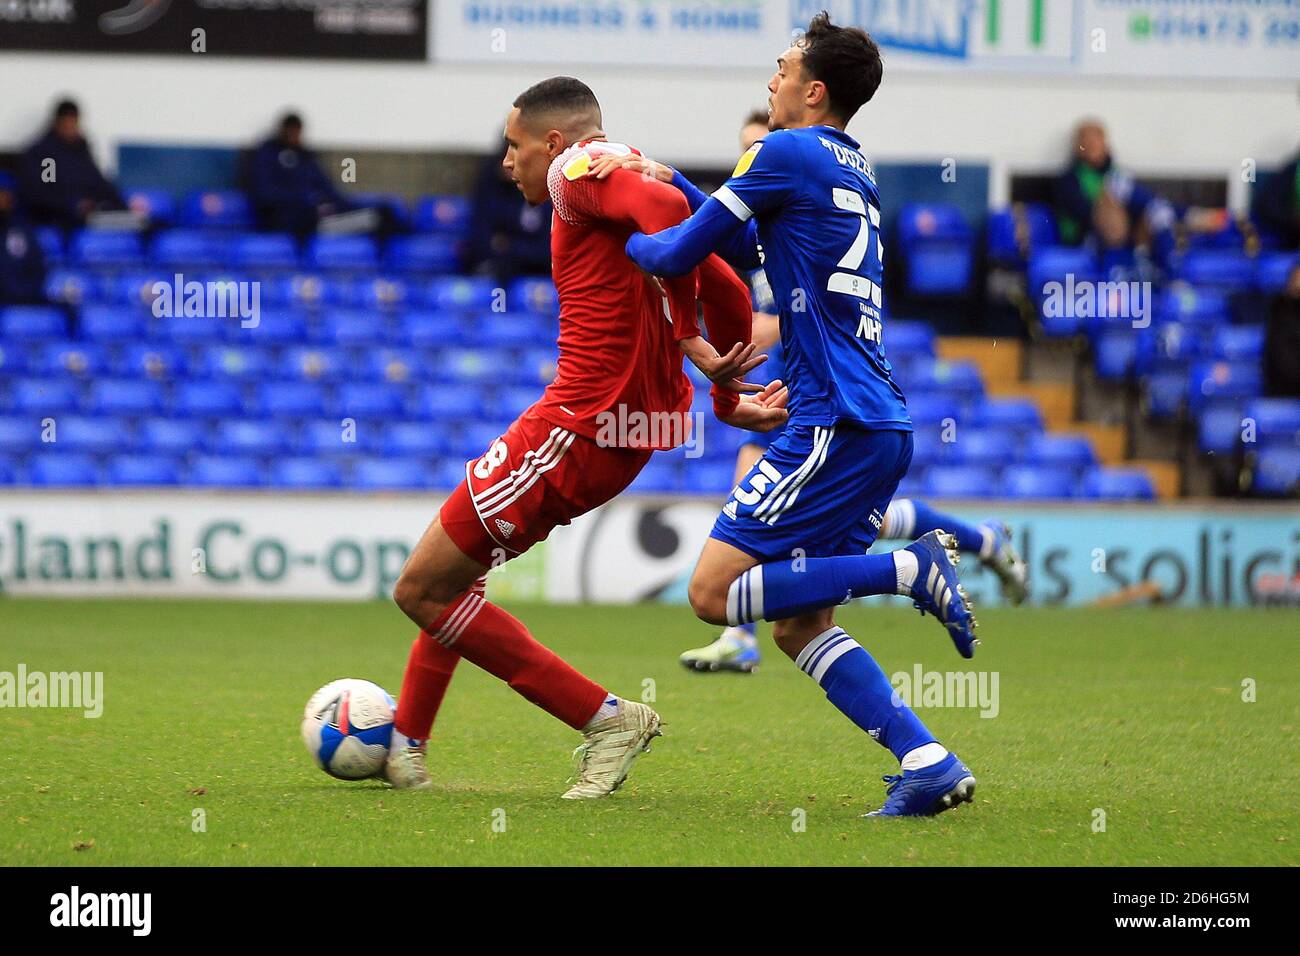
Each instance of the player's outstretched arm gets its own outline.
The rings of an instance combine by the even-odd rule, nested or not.
[[[728,248],[743,241],[747,224],[742,222],[716,198],[710,197],[698,211],[680,224],[653,234],[635,233],[629,238],[625,248],[628,255],[643,270],[656,275],[671,276],[681,275],[695,268],[711,253]],[[758,268],[756,249],[753,264],[741,263],[747,267]]]

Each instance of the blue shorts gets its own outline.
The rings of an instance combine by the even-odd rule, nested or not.
[[[788,558],[796,553],[811,557],[866,553],[877,537],[885,510],[912,461],[913,437],[910,431],[865,429],[843,421],[833,426],[789,424],[732,492],[710,535],[762,561]]]

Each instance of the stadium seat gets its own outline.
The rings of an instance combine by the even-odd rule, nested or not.
[[[91,454],[103,454],[130,449],[132,442],[131,431],[121,419],[104,416],[80,416],[66,415],[58,417],[53,435],[58,448]]]
[[[30,484],[40,486],[93,486],[99,484],[101,477],[99,470],[91,456],[72,452],[45,451],[33,455],[29,458],[27,466],[27,479]]]
[[[266,476],[258,462],[254,458],[220,455],[199,455],[194,458],[185,475],[185,483],[202,487],[256,487],[266,484]]]
[[[465,477],[465,460],[453,456],[453,457],[434,462],[429,473],[430,488],[448,491],[454,489]]]
[[[1021,459],[1025,464],[1082,469],[1096,464],[1096,458],[1091,442],[1087,437],[1080,435],[1044,433],[1029,436],[1021,449]]]
[[[110,304],[134,308],[143,308],[151,310],[156,298],[155,289],[159,281],[171,285],[174,281],[174,275],[167,275],[162,270],[145,270],[122,271],[105,277],[99,285],[99,289],[92,301],[102,304]]]
[[[383,259],[385,268],[397,273],[410,274],[414,273],[435,274],[453,273],[460,266],[456,240],[444,235],[416,235],[395,238],[389,244]]]
[[[159,417],[154,417],[141,420],[138,427],[137,438],[137,446],[141,452],[167,456],[179,456],[198,451],[205,443],[206,428],[201,423],[189,420]]]
[[[389,341],[391,337],[387,320],[381,315],[369,310],[347,310],[338,309],[327,311],[314,331],[314,336],[318,341],[339,346],[364,347],[377,346]]]
[[[935,497],[958,498],[988,498],[998,486],[996,472],[993,468],[962,465],[934,465],[926,469],[922,486],[923,494]]]
[[[253,225],[250,207],[243,193],[232,190],[200,190],[188,194],[183,201],[179,219],[182,226],[234,229],[248,229]]]
[[[417,458],[383,458],[361,458],[354,463],[349,483],[353,487],[365,490],[427,489],[431,483],[429,463]]]
[[[454,195],[432,195],[421,198],[416,204],[413,212],[412,221],[414,228],[419,232],[444,234],[458,237],[464,234],[468,228],[471,215],[471,205],[467,197]]]
[[[108,364],[107,353],[97,343],[54,341],[41,345],[29,366],[36,373],[49,376],[68,375],[85,378],[102,374]]]
[[[559,312],[558,294],[551,277],[526,276],[517,278],[511,281],[507,288],[506,305],[511,311],[525,310],[555,317]]]
[[[130,345],[120,352],[113,364],[113,374],[128,377],[140,377],[166,381],[173,380],[189,372],[189,364],[182,350],[164,345]]]
[[[524,314],[514,313],[487,313],[480,313],[472,323],[475,333],[475,338],[486,348],[522,348],[534,345],[537,341],[536,326]]]
[[[201,269],[222,267],[229,258],[229,246],[222,234],[196,229],[173,229],[162,233],[154,240],[151,250],[151,262],[157,266],[167,269]]]
[[[353,284],[349,297],[350,304],[361,309],[376,309],[390,311],[401,309],[407,304],[412,292],[406,281],[389,276],[377,276],[360,279]]]
[[[269,377],[273,367],[272,356],[269,351],[255,347],[220,344],[209,346],[203,350],[201,368],[206,377],[242,381],[262,380]]]
[[[95,268],[124,268],[141,266],[144,260],[143,247],[138,236],[131,233],[84,230],[77,235],[72,244],[71,259],[77,265]]]
[[[908,203],[900,207],[896,221],[897,239],[905,267],[906,285],[910,293],[920,295],[960,295],[968,290],[973,276],[974,248],[972,233],[959,208],[953,205]]]
[[[1142,330],[1115,328],[1100,331],[1092,340],[1093,358],[1093,365],[1099,377],[1108,381],[1121,381],[1127,379],[1137,368],[1143,345],[1147,340],[1142,335]]]
[[[708,458],[696,459],[686,459],[680,471],[682,492],[709,495],[715,497],[726,495],[735,485],[735,464],[734,455],[714,460]]]
[[[1042,416],[1036,403],[1029,399],[1013,398],[988,398],[974,405],[965,423],[977,427],[1013,430],[1022,434],[1042,430]]]
[[[13,380],[10,387],[9,404],[13,411],[34,414],[40,416],[52,415],[73,410],[79,403],[80,389],[76,383],[67,379],[51,379],[25,378]]]
[[[58,226],[38,226],[35,231],[37,240],[40,247],[47,266],[60,266],[64,264],[66,257],[66,252],[63,232]]]
[[[979,368],[973,362],[937,360],[922,357],[908,363],[906,373],[895,376],[904,391],[943,392],[956,396],[961,402],[969,402],[982,398],[984,393],[983,381]]]
[[[161,189],[146,189],[129,190],[124,198],[128,208],[135,213],[146,218],[151,226],[171,226],[177,219],[177,205],[175,199],[171,193]]]
[[[413,309],[400,319],[401,329],[399,335],[400,339],[418,348],[435,347],[472,346],[474,342],[473,323],[461,315],[434,309]]]
[[[1188,376],[1185,370],[1176,368],[1156,372],[1147,377],[1144,382],[1144,406],[1148,415],[1156,419],[1169,419],[1177,416],[1184,406],[1188,388]]]
[[[118,305],[86,305],[80,310],[79,325],[81,334],[84,338],[103,341],[137,341],[145,336],[146,325],[144,312],[137,307]]]
[[[930,325],[919,321],[900,319],[886,320],[883,332],[883,339],[886,355],[910,356],[933,356],[935,335]]]
[[[287,453],[290,447],[289,431],[282,422],[274,421],[230,419],[219,422],[208,438],[208,450],[214,454],[268,457]]]
[[[39,420],[31,417],[5,416],[0,418],[0,454],[18,455],[40,446],[42,426]]]
[[[17,483],[18,469],[17,461],[0,457],[0,486],[9,486]]]
[[[1013,459],[1017,453],[1017,438],[1015,433],[992,428],[958,427],[954,436],[955,440],[947,445],[947,459],[951,464],[972,467],[997,467]]]
[[[493,309],[494,300],[501,300],[495,291],[499,288],[492,279],[486,277],[443,276],[430,279],[426,291],[426,305],[438,310],[485,311]]]
[[[163,391],[158,382],[146,379],[100,379],[91,383],[86,402],[86,410],[94,414],[105,415],[123,415],[146,416],[161,410],[163,406]]]
[[[682,462],[667,455],[655,454],[626,490],[633,493],[654,494],[665,494],[682,492],[684,483]]]
[[[1204,288],[1197,288],[1184,283],[1178,283],[1156,295],[1156,316],[1163,321],[1174,321],[1190,325],[1218,325],[1228,321],[1228,302],[1224,291]]]
[[[1073,275],[1076,282],[1082,280],[1095,280],[1100,277],[1095,255],[1086,247],[1058,246],[1044,246],[1034,250],[1030,258],[1027,271],[1027,292],[1033,302],[1041,302],[1048,282],[1065,282],[1067,276]]]
[[[261,309],[248,326],[236,317],[222,319],[208,320],[221,329],[229,340],[267,346],[272,345],[294,344],[304,341],[307,336],[307,324],[305,316],[296,309]]]
[[[338,387],[333,405],[334,414],[359,420],[386,421],[400,415],[404,404],[404,395],[401,388],[387,383],[360,383],[346,382]]]
[[[1263,352],[1265,332],[1263,325],[1248,325],[1246,326],[1226,326],[1218,328],[1214,332],[1211,345],[1213,357],[1221,360],[1259,362]]]
[[[307,457],[279,458],[271,464],[269,479],[271,484],[275,486],[300,489],[319,488],[336,488],[342,484],[342,471],[338,463],[330,460]]]
[[[913,453],[911,468],[917,469],[947,462],[952,450],[952,444],[943,442],[938,428],[930,425],[924,426],[914,426],[913,441]],[[711,410],[711,399],[707,408]]]
[[[1197,423],[1197,444],[1200,452],[1221,455],[1232,455],[1242,449],[1243,428],[1241,407],[1239,403],[1231,401],[1217,401],[1200,408]]]
[[[295,447],[299,454],[323,457],[354,456],[372,449],[379,433],[382,422],[361,421],[346,426],[339,420],[314,420],[305,423],[298,434]]]
[[[1107,500],[1154,500],[1155,492],[1147,471],[1135,468],[1116,468],[1096,467],[1089,470],[1085,476],[1080,487],[1080,497]]]
[[[116,455],[109,459],[106,469],[106,484],[122,486],[167,486],[180,484],[182,471],[180,463],[177,459],[160,457],[152,455]]]
[[[381,452],[387,456],[431,459],[450,454],[453,447],[444,429],[425,423],[400,422],[390,425],[383,429],[380,445]]]
[[[53,338],[64,338],[67,334],[67,321],[63,311],[55,307],[39,306],[8,306],[0,310],[0,341],[34,341]]]
[[[264,234],[246,233],[233,237],[230,248],[230,262],[233,267],[261,272],[271,270],[293,270],[299,267],[298,248],[292,236],[280,233],[268,233]]]
[[[307,417],[321,414],[324,410],[325,402],[323,392],[317,384],[310,382],[264,382],[257,389],[257,399],[254,405],[246,409],[251,414],[259,413],[266,415],[288,417]]]
[[[0,340],[0,379],[17,377],[27,373],[31,368],[26,352],[21,346],[13,343],[7,344]]]
[[[1201,249],[1188,251],[1175,266],[1179,277],[1199,287],[1216,289],[1225,292],[1236,292],[1249,290],[1255,286],[1255,261],[1242,251],[1211,249]]]
[[[1250,362],[1203,361],[1193,364],[1189,378],[1188,407],[1194,414],[1207,402],[1218,399],[1247,399],[1257,396],[1262,388],[1262,374],[1258,363]]]
[[[1243,417],[1254,422],[1256,440],[1260,446],[1281,446],[1300,447],[1300,398],[1259,398],[1251,401],[1246,405]]]
[[[172,410],[174,414],[197,418],[212,418],[240,414],[243,404],[240,390],[232,383],[217,381],[186,381],[178,384],[172,399]]]
[[[347,354],[342,350],[334,347],[302,346],[294,346],[283,351],[277,365],[277,373],[279,377],[289,380],[324,381],[334,381],[350,371]]]
[[[1005,468],[997,487],[1004,496],[1011,498],[1036,499],[1063,499],[1072,497],[1076,482],[1074,469],[1070,467],[1043,467],[1028,465],[1015,465]]]
[[[962,405],[955,395],[943,392],[917,392],[906,395],[907,409],[914,424],[925,426],[942,424],[949,420],[955,423],[962,420]]]
[[[98,281],[94,275],[82,269],[57,268],[48,271],[44,287],[45,294],[50,301],[71,305],[78,305],[87,300],[97,296],[99,292]]]
[[[1278,447],[1261,449],[1254,464],[1252,490],[1256,494],[1286,496],[1295,496],[1300,493],[1300,447]]]
[[[458,422],[477,418],[482,414],[486,400],[477,388],[464,386],[449,388],[444,384],[429,383],[418,386],[407,402],[405,410],[407,415],[413,418],[435,423]]]
[[[195,346],[220,342],[225,338],[229,324],[238,327],[238,321],[231,319],[222,319],[210,317],[192,317],[180,316],[158,320],[154,326],[156,337],[178,346]]]
[[[1300,266],[1300,254],[1293,252],[1275,252],[1262,254],[1259,258],[1256,269],[1258,288],[1265,294],[1275,294],[1284,288],[1292,271]]]
[[[539,390],[533,387],[523,386],[492,389],[492,406],[494,413],[498,418],[512,420],[537,401],[540,396]]]
[[[308,242],[306,261],[311,268],[334,271],[366,272],[374,270],[378,264],[378,254],[375,241],[368,236],[350,235],[318,235]]]

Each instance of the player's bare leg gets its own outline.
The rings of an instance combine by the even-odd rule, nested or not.
[[[477,586],[489,567],[461,551],[436,519],[416,546],[394,589],[394,598],[405,614],[422,627],[419,641],[432,641],[506,681],[515,691],[585,734],[578,780],[564,796],[572,800],[606,796],[622,784],[633,762],[660,732],[660,717],[646,705],[613,697],[535,640],[520,621],[489,602]],[[423,740],[414,747],[398,745],[390,755],[388,777],[395,786],[425,786],[428,778],[423,759]],[[403,727],[405,687],[399,701],[398,728]]]

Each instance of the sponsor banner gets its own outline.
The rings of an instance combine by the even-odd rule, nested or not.
[[[781,50],[821,9],[828,9],[834,22],[866,27],[882,47],[888,70],[916,70],[1293,79],[1300,46],[1300,0],[828,0],[444,0],[436,8],[433,55],[439,60],[569,64],[604,63],[652,67],[770,67]]]
[[[427,57],[428,0],[0,0],[0,49],[225,56],[423,60]]]
[[[441,505],[441,498],[417,495],[305,495],[114,491],[110,494],[17,492],[0,495],[0,594],[248,598],[387,599],[409,553]],[[492,593],[504,599],[534,600],[544,598],[544,546],[492,572]]]
[[[103,596],[146,595],[227,598],[387,599],[409,552],[441,504],[440,498],[417,495],[282,494],[116,491],[111,494],[15,492],[0,495],[0,594]],[[1029,564],[1035,604],[1083,605],[1150,581],[1171,604],[1237,606],[1277,599],[1300,572],[1300,512],[1292,506],[1097,505],[1037,506],[984,503],[976,510],[955,506],[952,513],[971,521],[1000,516],[1014,523],[1017,544]],[[557,530],[542,546],[492,572],[489,588],[494,599],[621,603],[651,600],[684,604],[687,580],[719,510],[719,500],[645,498],[630,494]],[[978,606],[999,604],[997,580],[970,557],[962,564],[962,578]],[[875,550],[891,550],[897,543],[880,541]]]

